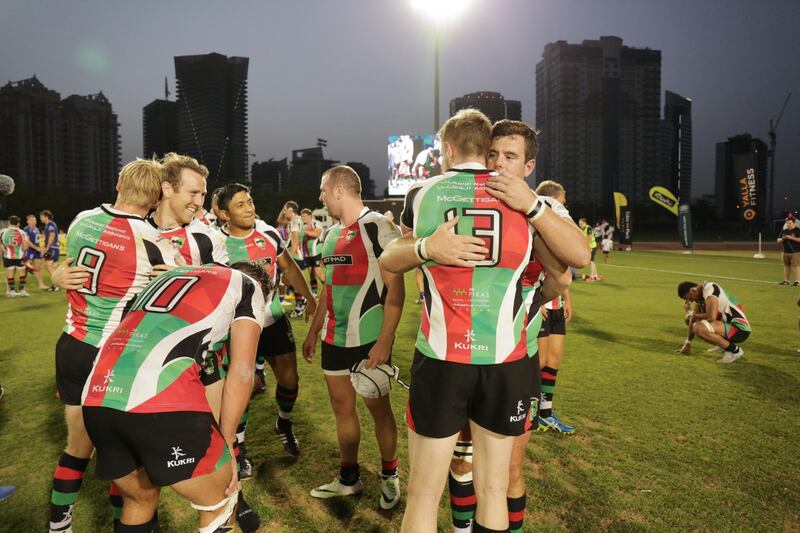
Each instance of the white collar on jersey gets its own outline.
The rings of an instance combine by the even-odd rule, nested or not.
[[[449,169],[448,172],[456,172],[460,170],[489,170],[485,166],[479,163],[473,162],[463,162]]]

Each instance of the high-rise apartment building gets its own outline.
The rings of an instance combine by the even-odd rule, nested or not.
[[[499,92],[482,91],[455,98],[450,101],[450,116],[463,109],[472,108],[478,109],[486,115],[493,123],[502,119],[521,120],[521,102],[517,100],[507,100]]]
[[[102,92],[88,96],[72,95],[62,100],[58,92],[48,89],[35,76],[29,79],[8,83],[0,89],[0,152],[0,172],[12,176],[20,190],[53,191],[58,189],[82,193],[102,192],[109,193],[113,192],[120,166],[120,150],[119,123],[110,103]]]
[[[143,156],[148,159],[154,155],[161,157],[168,152],[180,152],[179,122],[178,120],[179,104],[174,101],[156,99],[143,108]]]
[[[247,82],[249,59],[244,57],[230,57],[217,53],[201,55],[179,56],[174,57],[176,76],[180,152],[194,157],[209,168],[209,181],[216,183],[247,180],[248,175],[247,110]]]
[[[585,40],[580,45],[560,41],[547,44],[536,68],[536,127],[541,133],[536,172],[537,180],[554,179],[566,186],[571,203],[605,209],[612,204],[614,191],[625,193],[631,203],[647,201],[650,186],[666,184],[666,177],[659,176],[661,140],[660,117],[661,51],[624,46],[621,37],[604,36],[597,40]]]
[[[252,185],[254,190],[266,190],[279,193],[283,191],[287,188],[289,181],[289,167],[287,157],[280,160],[271,159],[263,162],[256,162],[252,163],[251,178]]]
[[[670,91],[665,91],[665,98],[663,126],[667,143],[666,156],[666,168],[668,181],[666,187],[675,194],[681,204],[691,204],[692,168],[692,131],[691,100]]]

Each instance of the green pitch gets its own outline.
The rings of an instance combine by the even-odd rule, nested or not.
[[[547,531],[736,531],[790,531],[800,525],[800,366],[797,288],[776,285],[783,275],[776,254],[755,261],[749,254],[706,253],[688,256],[675,252],[614,252],[608,265],[597,263],[604,282],[572,284],[574,319],[569,326],[564,359],[556,388],[554,406],[562,420],[577,427],[574,437],[535,433],[528,449],[526,530]],[[287,457],[271,430],[276,411],[270,376],[269,392],[254,399],[247,436],[248,451],[257,466],[255,479],[244,482],[245,496],[262,518],[262,531],[398,531],[404,504],[389,514],[378,509],[380,462],[368,414],[362,405],[361,461],[365,492],[360,498],[316,501],[307,494],[311,487],[334,480],[338,465],[334,424],[318,359],[311,366],[300,360],[301,388],[294,419],[303,454],[296,462]],[[7,393],[0,403],[0,483],[17,485],[16,495],[0,504],[0,531],[42,531],[46,527],[51,476],[65,440],[61,406],[54,396],[53,348],[63,325],[64,293],[45,293],[33,288],[31,298],[9,300],[0,295],[3,341],[0,350],[0,380]],[[683,312],[675,287],[680,281],[713,279],[742,301],[754,331],[743,345],[745,356],[731,365],[720,365],[702,342],[695,340],[691,357],[672,354],[684,339]],[[110,531],[111,515],[104,483],[93,480],[91,464],[75,512],[74,532]],[[407,302],[393,358],[407,378],[419,315],[412,275],[407,276]],[[162,493],[159,517],[162,531],[195,531],[195,512],[168,489]],[[395,388],[393,402],[400,433],[400,469],[403,488],[407,479],[405,428],[403,424],[406,392]],[[439,530],[449,530],[449,503],[442,498]],[[300,344],[307,328],[302,321],[292,321]]]

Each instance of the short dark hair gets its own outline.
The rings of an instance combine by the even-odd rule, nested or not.
[[[689,291],[697,285],[695,282],[688,281],[684,281],[678,285],[678,296],[683,299],[687,299],[688,297]]]
[[[229,183],[214,192],[218,192],[217,199],[217,205],[220,210],[228,210],[229,204],[233,197],[240,192],[250,193],[250,188],[240,183]]]
[[[10,215],[8,220],[10,225],[16,225],[20,223],[20,218],[16,215]]]
[[[258,282],[262,290],[265,300],[267,299],[273,285],[271,278],[264,268],[257,263],[252,261],[240,261],[231,265],[231,268],[240,271]]]
[[[53,216],[53,213],[49,210],[43,210],[40,212],[40,216],[43,216],[41,215],[48,217],[51,221],[54,217]]]
[[[526,161],[535,160],[538,152],[538,143],[536,131],[523,122],[514,120],[504,119],[495,123],[492,128],[491,137],[493,141],[495,138],[516,135],[523,138],[525,146],[525,155]]]

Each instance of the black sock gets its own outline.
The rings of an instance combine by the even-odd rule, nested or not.
[[[112,511],[113,521],[115,525],[120,521],[121,514],[123,503],[121,495],[117,486],[113,482],[109,484],[109,500],[112,507]]]
[[[738,346],[734,343],[733,342],[729,342],[729,344],[725,351],[728,351],[734,353],[738,351],[739,350]]]
[[[88,458],[77,458],[63,451],[53,476],[53,488],[51,496],[50,529],[54,531],[64,531],[70,529],[72,522],[72,511],[77,500],[86,468],[89,462]]]
[[[356,484],[360,478],[360,471],[358,463],[351,463],[341,462],[340,467],[340,482],[344,485],[352,486]]]
[[[133,525],[124,524],[121,522],[116,522],[114,526],[114,533],[156,533],[158,522],[157,511],[148,522],[143,524]]]

